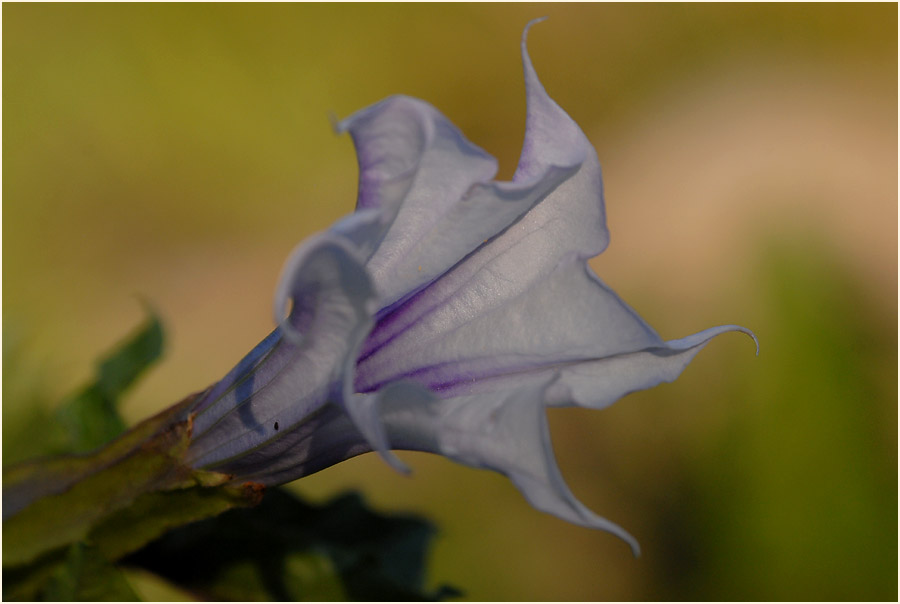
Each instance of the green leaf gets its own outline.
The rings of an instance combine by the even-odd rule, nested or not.
[[[240,485],[230,484],[228,475],[194,470],[184,464],[183,457],[190,439],[191,419],[184,414],[193,403],[194,397],[188,397],[185,401],[140,424],[112,443],[90,455],[65,457],[29,463],[4,471],[4,486],[3,559],[4,599],[34,599],[54,581],[65,587],[68,575],[65,569],[72,562],[72,547],[87,543],[106,561],[113,562],[174,527],[208,517],[237,506],[255,505],[261,499],[262,487],[251,483]]]
[[[175,480],[183,480],[191,470],[179,467],[178,462],[189,441],[189,421],[180,421],[169,425],[150,438],[142,438],[144,430],[136,430],[125,438],[89,457],[74,457],[54,459],[47,462],[30,464],[17,475],[12,471],[4,473],[4,514],[10,507],[14,513],[3,522],[3,566],[27,564],[46,552],[84,539],[93,528],[113,513],[130,505],[142,494],[165,488]]]
[[[67,452],[80,452],[89,451],[105,444],[123,432],[126,426],[118,411],[119,398],[137,379],[143,372],[159,359],[162,353],[164,340],[162,326],[157,316],[149,310],[149,316],[136,332],[121,343],[99,363],[95,381],[67,400],[56,410],[55,418],[65,429],[68,435]]]
[[[55,414],[55,419],[65,430],[67,438],[65,445],[65,452],[74,453],[90,451],[108,442],[124,431],[126,426],[117,409],[117,401],[104,396],[95,383],[85,388],[58,408]]]
[[[161,357],[164,344],[163,328],[158,317],[152,310],[148,309],[148,317],[142,326],[127,340],[100,362],[98,370],[97,386],[103,395],[112,399],[118,398],[144,371]]]
[[[74,455],[35,460],[3,468],[3,502],[4,536],[8,544],[5,522],[42,497],[59,494],[70,489],[78,482],[115,466],[152,439],[157,438],[157,449],[163,434],[182,418],[183,414],[194,398],[189,398],[159,414],[144,421],[105,447],[86,455]]]
[[[88,540],[96,545],[108,559],[115,560],[136,550],[170,530],[196,521],[215,516],[232,508],[257,504],[262,496],[262,488],[254,484],[242,485],[224,484],[216,487],[198,486],[168,491],[146,493],[140,496],[130,505],[112,514],[94,527],[88,536]]]
[[[71,448],[69,434],[56,418],[48,403],[42,400],[34,400],[25,402],[16,402],[17,409],[11,410],[9,418],[4,405],[3,430],[3,460],[4,468],[36,458],[65,453]]]
[[[209,599],[272,600],[329,600],[345,598],[357,600],[424,600],[458,593],[448,588],[432,594],[424,590],[426,554],[435,529],[426,520],[412,516],[387,516],[370,511],[357,494],[344,495],[323,506],[309,505],[283,489],[271,489],[259,506],[251,509],[234,509],[214,518],[173,530],[122,562],[142,567]]]
[[[64,563],[59,566],[42,591],[40,599],[50,601],[139,601],[138,597],[129,584],[120,570],[108,562],[106,558],[95,549],[81,544],[74,544],[69,549]]]

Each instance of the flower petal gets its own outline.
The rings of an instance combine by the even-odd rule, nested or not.
[[[202,397],[193,407],[193,412],[198,413],[204,410],[217,401],[222,399],[228,392],[248,385],[247,377],[256,371],[270,355],[281,338],[280,330],[276,329],[258,344],[223,378],[210,389]],[[195,418],[194,432],[197,432],[198,424]],[[210,421],[208,415],[204,421]],[[272,367],[270,362],[266,367]],[[226,408],[223,404],[220,408]]]
[[[665,342],[576,256],[568,256],[555,270],[523,291],[512,290],[500,275],[512,280],[516,277],[488,269],[479,272],[444,299],[426,304],[427,298],[442,290],[444,283],[440,280],[380,323],[364,349],[369,351],[358,362],[357,390],[366,392],[401,378],[416,381],[445,397],[493,391],[546,380],[548,375],[561,370],[562,382],[570,383],[578,397],[572,402],[594,407],[605,406],[627,393],[674,379],[709,339],[722,332],[736,330],[751,333],[737,326],[714,328],[675,342]]]
[[[566,484],[555,461],[546,419],[544,398],[555,377],[548,381],[533,387],[508,391],[501,394],[458,397],[425,403],[412,404],[403,399],[385,400],[384,420],[394,447],[434,452],[470,466],[494,470],[508,476],[531,504],[536,508],[578,525],[607,531],[626,541],[637,556],[640,550],[636,540],[617,525],[595,514],[578,501]]]
[[[355,456],[373,450],[341,406],[331,402],[319,407],[293,425],[283,426],[256,445],[227,458],[218,461],[193,464],[198,467],[213,468],[221,472],[232,474],[241,481],[252,481],[267,485],[282,484],[313,473]]]
[[[222,468],[225,461],[261,446],[283,430],[289,430],[330,400],[341,403],[345,379],[352,379],[359,347],[372,325],[375,295],[368,277],[354,249],[346,239],[331,233],[323,233],[312,238],[297,248],[288,261],[276,298],[276,308],[280,317],[292,305],[290,314],[277,331],[252,352],[228,377],[224,385],[214,388],[215,399],[201,401],[195,420],[191,456],[197,466]]]
[[[272,437],[259,447],[229,462],[225,470],[238,476],[243,480],[250,480],[268,485],[282,484],[310,474],[355,456],[375,450],[370,441],[365,437],[342,405],[328,403],[301,420],[298,424]],[[436,398],[426,390],[414,383],[394,383],[371,396],[370,407],[380,412],[384,400],[401,401],[414,407],[427,405]],[[407,467],[392,455],[388,460],[397,470],[408,471]],[[379,430],[383,430],[381,417],[377,417]]]
[[[583,261],[573,255],[566,258],[550,273],[530,282],[517,277],[530,269],[517,260],[515,251],[496,259],[466,280],[457,283],[453,273],[433,285],[380,322],[368,342],[358,368],[357,389],[369,391],[398,378],[409,377],[439,391],[460,381],[468,381],[564,363],[605,357],[662,345],[662,341],[651,328],[614,293],[597,279]]]
[[[358,208],[383,210],[381,238],[366,265],[378,288],[383,307],[413,293],[440,275],[486,241],[506,228],[579,168],[582,155],[577,152],[558,156],[562,163],[545,163],[532,175],[507,182],[491,182],[497,168],[495,159],[467,140],[449,120],[427,103],[407,97],[395,96],[353,115],[339,124],[339,130],[350,132],[356,146],[360,165]]]
[[[510,387],[527,372],[537,373],[542,381],[555,366],[574,367],[585,362],[595,372],[610,362],[621,368],[624,356],[642,352],[623,373],[592,385],[594,396],[578,398],[585,404],[599,407],[612,401],[613,393],[624,393],[674,378],[699,348],[670,359],[678,343],[669,345],[590,270],[585,259],[602,251],[608,243],[599,163],[591,145],[576,124],[545,94],[528,57],[523,35],[523,54],[528,92],[528,118],[526,139],[516,178],[528,178],[558,164],[580,162],[580,168],[517,221],[415,295],[381,313],[377,325],[365,344],[358,364],[357,391],[371,392],[396,379],[412,379],[445,396]],[[576,369],[568,369],[564,376],[578,376]]]
[[[360,165],[357,211],[295,250],[287,263],[276,297],[276,317],[282,324],[196,405],[195,432],[189,455],[193,463],[272,485],[288,481],[373,449],[397,469],[406,470],[390,448],[431,451],[475,467],[492,469],[507,475],[535,507],[577,524],[607,530],[626,540],[637,554],[637,542],[620,528],[586,509],[568,489],[554,460],[545,413],[547,405],[603,407],[632,391],[673,380],[712,337],[730,330],[754,334],[738,326],[718,327],[667,343],[591,271],[586,260],[602,252],[608,244],[600,165],[595,152],[578,125],[545,93],[526,50],[526,32],[521,38],[528,106],[524,148],[512,182],[495,182],[496,160],[468,141],[443,115],[425,102],[395,96],[355,114],[337,126],[354,138]]]
[[[563,165],[576,170],[511,225],[486,241],[460,263],[419,292],[379,315],[379,324],[363,349],[364,359],[436,308],[445,314],[454,313],[457,321],[466,321],[486,310],[499,308],[543,280],[567,257],[586,259],[603,252],[609,240],[606,226],[600,165],[595,151],[578,126],[547,94],[537,78],[528,56],[523,35],[522,49],[528,97],[528,108],[525,141],[514,183],[529,182],[535,178],[548,178]],[[438,327],[438,333],[454,328],[455,321],[451,320]]]

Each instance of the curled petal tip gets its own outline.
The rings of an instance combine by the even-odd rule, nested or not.
[[[636,539],[629,534],[626,534],[627,538],[625,538],[626,543],[628,544],[635,559],[641,557],[641,550],[640,545]]]
[[[759,356],[760,348],[758,339],[753,332],[748,330],[746,333],[753,339],[756,346],[756,356]]]
[[[641,556],[641,548],[639,543],[636,538],[627,531],[616,524],[596,515],[590,514],[594,517],[587,526],[608,532],[626,543],[631,551],[633,556],[637,558]]]
[[[751,338],[754,342],[756,347],[756,356],[759,356],[760,348],[759,341],[757,337],[753,331],[749,329],[739,326],[732,326],[734,331],[738,331],[745,334]]]

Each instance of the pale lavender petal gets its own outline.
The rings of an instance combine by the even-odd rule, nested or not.
[[[376,208],[361,209],[340,219],[328,229],[333,233],[340,236],[352,242],[353,246],[357,251],[361,259],[368,259],[377,247],[383,236],[389,221],[381,210]],[[276,317],[277,322],[282,317]]]
[[[606,357],[663,345],[659,336],[609,288],[602,284],[581,259],[574,255],[566,257],[552,272],[530,281],[517,277],[531,270],[527,262],[520,262],[513,250],[499,259],[505,264],[505,271],[494,270],[496,263],[487,266],[445,297],[435,295],[444,289],[444,280],[439,281],[380,321],[367,343],[358,365],[357,390],[369,391],[398,378],[409,377],[421,381],[427,372],[430,388],[445,384],[460,375],[480,379],[503,373],[524,371],[563,363]],[[431,297],[441,297],[436,303]]]
[[[372,449],[399,470],[407,469],[389,450],[411,449],[434,452],[472,466],[496,470],[508,476],[535,507],[578,524],[610,531],[638,549],[631,535],[582,506],[567,487],[554,460],[545,413],[547,405],[606,406],[628,393],[674,380],[712,337],[730,331],[752,332],[730,324],[667,343],[588,268],[587,261],[609,245],[598,156],[577,124],[545,93],[526,50],[527,27],[522,42],[528,110],[523,150],[512,182],[495,182],[496,160],[468,141],[443,115],[426,103],[400,95],[356,113],[337,126],[352,135],[360,163],[357,211],[298,248],[288,260],[276,297],[275,313],[281,325],[196,405],[195,432],[188,458],[197,466],[231,472],[243,479],[278,485]]]
[[[429,398],[428,391],[420,386],[413,384],[408,387],[404,384],[394,382],[375,392],[366,394],[345,393],[344,407],[353,424],[371,447],[375,451],[396,470],[402,473],[409,473],[410,469],[391,451],[393,443],[389,441],[388,435],[382,419],[382,409],[383,401],[387,398],[415,393],[410,397],[411,401],[420,400],[419,396]],[[348,389],[352,391],[352,377],[348,375]]]
[[[499,392],[526,385],[538,384],[554,375],[560,375],[557,384],[548,391],[547,404],[555,406],[568,406],[575,405],[597,409],[610,405],[629,393],[654,387],[661,383],[674,381],[703,347],[716,336],[729,332],[743,332],[755,340],[755,335],[745,328],[732,324],[708,329],[684,338],[634,352],[589,360],[566,362],[541,368],[534,368],[519,372],[511,372],[478,379],[461,379],[453,382],[440,390],[440,395],[448,397]]]
[[[626,541],[637,556],[639,547],[635,539],[617,525],[595,514],[578,501],[566,484],[555,461],[543,402],[552,380],[532,387],[510,390],[494,395],[458,397],[425,403],[412,404],[402,399],[385,401],[384,419],[392,442],[400,448],[434,452],[469,466],[494,470],[508,476],[535,508],[582,526],[608,531]]]
[[[447,397],[470,393],[496,392],[526,383],[539,383],[558,371],[577,396],[574,400],[560,402],[601,408],[629,392],[673,380],[710,338],[727,331],[749,331],[736,326],[717,327],[677,341],[665,342],[576,256],[569,256],[553,272],[500,305],[492,292],[503,288],[503,282],[490,272],[481,280],[472,280],[453,296],[435,306],[402,329],[396,323],[407,317],[407,306],[415,306],[432,291],[431,287],[379,323],[364,350],[369,352],[357,364],[357,390],[372,391],[397,379],[413,380]],[[495,288],[484,284],[497,279]],[[386,340],[382,334],[386,331],[392,335]]]
[[[268,358],[276,347],[281,338],[280,331],[276,329],[249,352],[230,372],[203,395],[193,408],[194,413],[199,413],[215,402],[222,400],[227,393],[242,387],[246,388],[252,376],[256,379],[260,377],[254,375],[264,360]],[[212,415],[207,415],[204,421],[211,421]],[[228,409],[228,405],[221,405],[220,408]],[[266,367],[272,368],[272,363],[267,363]],[[195,421],[195,431],[197,426]]]
[[[398,95],[386,99],[362,110],[337,124],[337,132],[350,132],[356,148],[359,171],[359,186],[357,209],[384,208],[397,210],[411,187],[422,158],[429,144],[427,126],[430,121],[429,114],[435,110],[420,100]],[[491,177],[495,168],[487,167],[487,178]]]
[[[568,177],[577,167],[550,167],[538,181],[525,183],[481,183],[472,185],[458,202],[429,224],[424,221],[414,227],[392,228],[367,266],[376,283],[383,307],[410,296],[443,274],[466,256],[506,228]],[[397,217],[397,225],[408,216],[405,205]]]
[[[594,150],[580,128],[568,115],[546,92],[537,75],[527,50],[527,35],[533,25],[545,19],[541,18],[529,22],[526,26],[521,39],[521,45],[528,110],[526,117],[526,132],[522,150],[514,180],[527,179],[541,173],[550,165],[571,165],[573,157],[580,157],[585,147]]]
[[[382,238],[367,261],[367,268],[378,288],[383,307],[417,291],[511,224],[578,169],[582,156],[578,152],[561,158],[565,163],[543,165],[533,176],[506,183],[490,181],[496,172],[496,160],[468,141],[443,115],[425,102],[397,95],[352,116],[340,124],[339,129],[351,132],[360,160],[360,188],[358,208],[382,210]]]
[[[530,371],[541,381],[554,367],[613,362],[618,367],[625,356],[644,352],[622,376],[630,378],[621,385],[617,379],[600,380],[594,385],[595,399],[583,404],[602,405],[611,397],[604,393],[626,392],[664,381],[678,363],[668,357],[673,349],[589,269],[585,259],[603,250],[608,239],[605,227],[599,165],[594,151],[578,127],[546,94],[532,67],[522,41],[529,101],[528,126],[518,179],[551,165],[581,158],[580,169],[510,227],[417,294],[380,314],[378,323],[364,345],[357,369],[357,390],[369,393],[396,379],[412,379],[446,396],[507,387]],[[678,357],[686,359],[697,351]],[[565,375],[578,375],[574,369]]]
[[[700,351],[715,337],[728,332],[741,332],[751,337],[758,347],[758,341],[752,331],[738,325],[725,325],[707,329],[687,337],[665,342],[661,347],[649,348],[633,353],[581,363],[568,364],[561,368],[559,384],[565,385],[565,391],[550,390],[547,401],[552,405],[562,406],[574,404],[595,408],[608,406],[629,393],[653,387],[661,383],[674,381]]]
[[[341,406],[327,402],[292,425],[283,426],[255,447],[249,448],[238,455],[207,464],[202,467],[235,475],[242,481],[252,481],[267,485],[282,484],[313,473],[355,456],[373,450]]]
[[[449,319],[440,325],[440,331],[447,331],[483,312],[499,308],[541,282],[567,257],[586,259],[603,252],[609,240],[606,227],[600,166],[595,151],[579,128],[561,108],[547,96],[531,66],[523,40],[523,56],[528,94],[528,112],[525,142],[515,182],[526,181],[555,170],[554,166],[578,166],[578,170],[554,189],[509,227],[485,242],[465,259],[398,307],[391,307],[389,314],[381,313],[378,327],[366,343],[362,354],[366,357],[428,314],[438,309]]]

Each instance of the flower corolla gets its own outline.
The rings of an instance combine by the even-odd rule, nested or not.
[[[674,380],[711,337],[730,331],[751,332],[735,325],[715,327],[678,340],[665,341],[590,270],[586,260],[601,253],[608,244],[600,167],[596,153],[579,126],[546,94],[529,59],[523,33],[522,48],[527,96],[526,133],[522,152],[512,181],[495,181],[497,160],[467,140],[449,120],[424,101],[402,96],[388,98],[341,121],[337,130],[351,134],[360,163],[357,211],[299,245],[287,261],[275,296],[276,315],[281,324],[195,404],[190,463],[268,485],[288,482],[367,451],[376,451],[397,469],[406,468],[391,450],[416,450],[436,453],[470,466],[492,469],[508,476],[534,507],[579,525],[606,530],[624,539],[637,552],[637,543],[627,532],[581,505],[565,483],[554,459],[545,411],[548,406],[605,407],[630,392]]]

